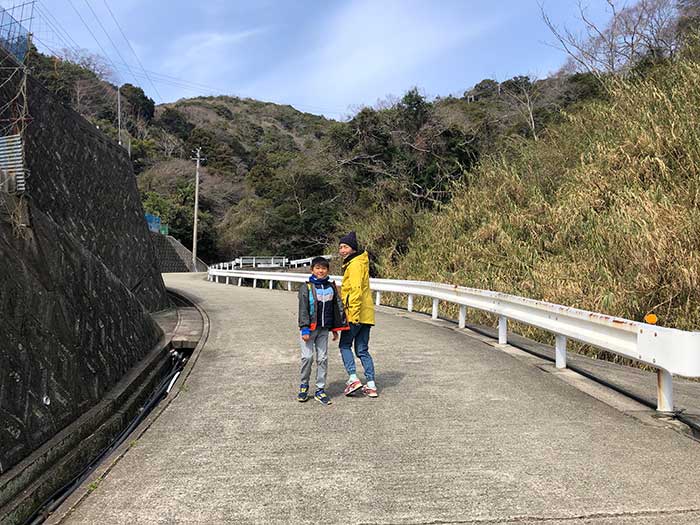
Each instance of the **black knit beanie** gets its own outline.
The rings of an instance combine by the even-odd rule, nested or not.
[[[355,231],[352,231],[339,239],[339,244],[345,244],[351,247],[353,250],[358,251],[358,244]]]

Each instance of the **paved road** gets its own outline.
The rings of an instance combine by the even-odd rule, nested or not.
[[[371,344],[377,366],[380,398],[341,398],[344,376],[337,348],[330,352],[329,392],[335,403],[327,408],[312,400],[303,405],[295,401],[299,355],[297,344],[295,294],[209,283],[201,275],[166,275],[166,284],[195,296],[211,318],[211,335],[181,393],[68,519],[68,523],[111,524],[191,523],[550,523],[603,524],[700,523],[700,496],[696,476],[700,469],[700,444],[656,422],[629,403],[630,416],[571,385],[571,378],[549,372],[534,359],[524,359],[460,332],[387,309],[379,313]]]

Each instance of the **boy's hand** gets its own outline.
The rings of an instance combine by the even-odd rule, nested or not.
[[[337,341],[338,339],[338,333],[334,331],[333,333],[332,331],[332,341]]]
[[[301,336],[301,337],[304,342],[308,342],[310,338],[310,335],[306,334],[304,335]]]

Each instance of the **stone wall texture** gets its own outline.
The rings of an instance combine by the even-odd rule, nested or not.
[[[178,240],[169,235],[164,235],[155,232],[151,232],[151,236],[156,255],[161,273],[171,273],[187,272],[191,271],[192,252],[181,244]],[[198,258],[197,261],[197,271],[204,272],[208,270],[207,265]]]
[[[126,153],[77,114],[56,101],[48,91],[29,78],[27,96],[32,120],[25,132],[26,163],[30,172],[24,197],[0,195],[0,475],[11,468],[99,402],[108,391],[159,342],[162,332],[148,314],[170,306],[154,253],[130,163]],[[0,88],[0,104],[4,104],[17,94],[17,84],[9,81]]]

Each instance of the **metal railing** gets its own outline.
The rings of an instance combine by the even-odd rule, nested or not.
[[[289,266],[289,259],[282,256],[264,257],[254,256],[242,256],[231,261],[219,263],[212,266],[212,268],[219,269],[232,269],[248,267],[251,268],[283,268]]]
[[[567,339],[579,341],[652,366],[658,369],[657,410],[664,412],[673,412],[673,389],[672,376],[700,377],[700,332],[691,332],[662,327],[507,294],[439,283],[385,279],[370,279],[370,287],[375,293],[375,304],[381,305],[382,293],[397,293],[407,295],[407,311],[413,311],[415,296],[432,298],[432,319],[438,319],[440,301],[459,305],[459,328],[465,328],[468,308],[474,308],[498,316],[498,342],[503,345],[508,343],[508,320],[514,320],[545,330],[555,335],[555,362],[558,369],[566,368]],[[303,274],[233,270],[210,268],[207,280],[230,284],[234,278],[240,287],[244,280],[251,280],[256,288],[258,281],[268,281],[271,290],[276,281],[287,282],[287,290],[291,291],[293,282],[305,282],[308,277]],[[338,284],[342,283],[342,276],[331,276]]]
[[[308,258],[293,260],[289,261],[289,266],[294,268],[308,266],[312,263],[310,262],[316,257],[308,257]],[[333,255],[323,255],[319,256],[331,261],[333,259]]]

